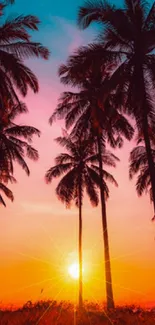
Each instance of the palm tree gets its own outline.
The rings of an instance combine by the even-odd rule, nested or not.
[[[93,68],[86,73],[86,77],[82,76],[77,77],[77,85],[79,85],[80,91],[75,93],[71,92],[64,92],[60,98],[58,105],[50,119],[51,125],[55,119],[60,119],[65,118],[66,128],[73,127],[70,135],[75,138],[87,133],[87,134],[92,136],[97,146],[99,168],[100,182],[100,190],[102,214],[103,235],[105,254],[106,291],[107,299],[107,308],[114,308],[114,303],[112,285],[110,258],[107,221],[104,187],[102,182],[103,178],[102,172],[103,170],[103,165],[106,161],[104,153],[105,149],[106,139],[112,147],[122,146],[123,142],[122,135],[131,140],[133,133],[133,129],[125,117],[118,112],[118,108],[123,104],[123,98],[118,98],[114,93],[110,94],[104,105],[104,110],[100,108],[99,98],[100,90],[106,81],[108,74],[107,67],[105,67],[104,74],[99,70]],[[68,66],[63,65],[59,71],[63,83],[76,83],[76,74],[70,75],[70,71]]]
[[[97,188],[100,187],[100,182],[99,169],[96,163],[98,160],[97,154],[94,154],[94,146],[91,140],[83,137],[75,141],[68,136],[57,138],[57,142],[61,145],[67,149],[68,153],[63,153],[57,156],[55,160],[56,165],[48,170],[45,177],[46,181],[49,183],[55,178],[63,176],[56,189],[56,193],[59,199],[63,202],[68,206],[70,206],[71,201],[75,201],[76,205],[79,209],[79,276],[79,304],[80,310],[83,306],[82,287],[82,210],[84,191],[85,189],[93,206],[97,206],[99,201],[98,196]],[[109,190],[105,181],[108,180],[117,185],[117,184],[113,176],[106,171],[103,171],[103,177],[102,181],[105,194],[107,198],[109,194]],[[115,166],[115,162],[116,158],[109,152],[105,150],[104,155],[105,160],[108,166],[109,165]]]
[[[49,50],[40,43],[33,42],[30,35],[29,31],[38,30],[38,26],[40,22],[38,18],[34,16],[30,15],[21,15],[16,17],[7,19],[4,23],[1,19],[0,32],[0,97],[4,98],[10,98],[13,104],[19,102],[16,90],[24,97],[27,93],[29,88],[33,90],[35,93],[38,92],[39,88],[38,82],[36,77],[32,71],[24,64],[24,60],[33,57],[48,59],[49,55]],[[4,16],[4,8],[10,3],[15,2],[10,0],[9,1],[1,2],[1,15]]]
[[[20,102],[20,103],[12,107],[10,104],[10,107],[6,106],[7,108],[1,112],[0,129],[0,173],[5,173],[8,175],[13,175],[14,171],[14,162],[17,162],[25,171],[29,176],[30,172],[28,166],[25,160],[25,154],[29,158],[35,161],[39,159],[38,151],[31,146],[32,138],[35,135],[40,136],[40,131],[32,126],[23,125],[19,125],[14,122],[15,118],[22,113],[27,112],[27,108],[25,104]]]
[[[124,8],[117,8],[106,1],[89,1],[85,2],[84,6],[80,8],[78,15],[78,23],[80,27],[85,28],[89,26],[92,22],[98,22],[105,27],[99,35],[97,43],[81,49],[82,53],[86,57],[82,63],[87,61],[87,66],[92,60],[92,58],[100,60],[104,65],[106,60],[114,64],[115,68],[112,74],[111,79],[107,88],[106,96],[108,96],[108,90],[111,88],[124,89],[127,93],[126,104],[125,106],[126,112],[135,118],[138,131],[143,133],[149,169],[154,209],[155,213],[155,169],[149,134],[149,127],[150,123],[154,124],[154,105],[153,101],[154,95],[155,71],[154,67],[155,63],[155,56],[154,52],[155,48],[154,38],[155,34],[155,1],[149,8],[149,3],[144,0],[124,0]],[[80,64],[79,52],[77,56],[69,60],[71,66],[75,60],[78,66]]]

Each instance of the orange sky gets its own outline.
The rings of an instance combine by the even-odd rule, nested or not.
[[[72,280],[68,275],[67,269],[69,265],[75,261],[77,248],[78,212],[75,207],[67,211],[54,194],[56,181],[51,186],[44,183],[44,175],[46,171],[54,162],[54,158],[61,149],[54,143],[53,139],[61,134],[61,124],[54,124],[52,128],[48,125],[48,119],[56,105],[60,92],[64,89],[56,77],[56,70],[60,62],[59,58],[51,57],[50,62],[32,62],[31,66],[38,76],[40,81],[40,91],[38,95],[29,94],[27,101],[30,112],[27,116],[23,116],[19,122],[29,123],[42,131],[41,139],[35,139],[34,143],[40,154],[40,159],[38,163],[29,163],[31,170],[31,175],[29,179],[19,167],[16,171],[17,184],[12,186],[15,198],[14,204],[7,202],[7,208],[0,207],[1,212],[0,225],[1,232],[0,239],[0,301],[4,304],[20,304],[30,300],[46,299],[51,298],[73,300],[76,296],[77,282]],[[154,302],[155,283],[154,279],[155,269],[155,224],[150,222],[153,215],[153,210],[150,204],[149,197],[138,198],[134,186],[135,182],[128,182],[128,155],[134,143],[125,143],[124,149],[116,151],[121,161],[113,172],[119,184],[119,188],[111,188],[111,195],[107,205],[110,245],[111,250],[114,293],[116,303],[136,303],[146,305]],[[103,301],[105,297],[104,266],[100,207],[92,208],[86,198],[83,210],[84,227],[83,232],[84,241],[83,245],[85,269],[84,282],[84,298],[95,302],[97,300]],[[59,50],[61,42],[66,34],[70,36],[67,55],[76,46],[85,43],[85,37],[81,38],[80,32],[75,33],[75,26],[61,19],[61,25],[64,29],[64,34],[50,42],[50,46]]]

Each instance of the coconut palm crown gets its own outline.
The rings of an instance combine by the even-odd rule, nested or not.
[[[15,1],[11,1],[0,2],[1,11],[0,24],[0,97],[5,98],[3,97],[10,98],[13,104],[19,102],[17,93],[17,89],[22,96],[26,96],[29,88],[35,93],[39,91],[39,86],[37,78],[30,68],[25,65],[24,60],[35,57],[36,58],[48,59],[49,55],[49,50],[40,43],[33,42],[30,32],[34,31],[38,31],[40,21],[36,16],[30,15],[23,15],[17,16],[13,18],[9,18],[4,22],[3,18],[4,14],[4,10],[7,5]]]

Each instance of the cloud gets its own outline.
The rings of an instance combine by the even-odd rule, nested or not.
[[[94,38],[94,33],[92,29],[91,28],[87,30],[83,31],[79,30],[75,22],[67,20],[61,17],[56,16],[52,16],[50,17],[53,30],[52,35],[57,34],[57,38],[52,37],[52,46],[54,51],[58,52],[59,57],[60,56],[65,56],[72,53],[74,50],[80,46],[85,45],[92,41]]]
[[[73,205],[72,210],[68,209],[66,209],[65,205],[61,205],[61,212],[60,210],[60,206],[57,200],[53,199],[51,203],[50,198],[47,202],[44,196],[44,201],[39,203],[38,201],[33,202],[31,201],[22,201],[20,204],[20,206],[23,210],[25,214],[30,214],[35,215],[33,214],[48,215],[57,216],[59,215],[61,219],[62,214],[63,215],[69,216],[73,216],[77,214],[77,211],[75,207]]]
[[[23,202],[22,201],[21,206],[24,210],[25,212],[32,213],[32,214],[37,213],[41,214],[44,213],[48,214],[48,213],[52,214],[51,213],[53,209],[53,205],[44,203],[40,203],[36,202],[37,203],[27,202]]]

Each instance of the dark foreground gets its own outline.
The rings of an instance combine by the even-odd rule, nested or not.
[[[0,310],[0,325],[65,325],[107,325],[111,324],[126,325],[138,325],[142,324],[151,325],[155,325],[155,309],[148,310],[144,310],[140,308],[132,306],[133,307],[117,307],[116,310],[108,312],[101,310],[101,306],[90,304],[85,304],[85,312],[84,310],[80,316],[79,312],[74,310],[74,306],[68,303],[58,303],[54,301],[52,302],[46,301],[48,302],[39,302],[33,305],[30,301],[22,308],[14,311],[12,310]]]

